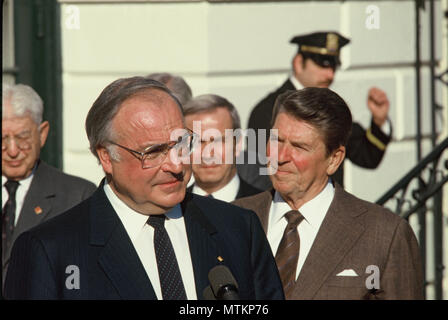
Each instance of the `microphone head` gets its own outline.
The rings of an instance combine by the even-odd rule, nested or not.
[[[216,300],[216,298],[210,286],[207,286],[203,291],[203,296],[205,300]]]
[[[234,291],[236,294],[238,290],[238,285],[229,268],[223,265],[219,265],[212,268],[209,272],[208,277],[210,284],[212,290],[215,296],[219,299],[223,292],[230,291]]]

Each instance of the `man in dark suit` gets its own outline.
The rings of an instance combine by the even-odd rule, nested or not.
[[[186,190],[204,196],[210,195],[220,200],[230,202],[236,199],[260,193],[262,190],[253,187],[245,181],[237,174],[236,161],[241,149],[242,139],[240,120],[238,113],[234,105],[224,98],[220,96],[212,94],[206,94],[194,98],[187,103],[184,107],[184,113],[187,127],[199,135],[201,142],[201,148],[197,148],[193,157],[192,169],[195,183]]]
[[[59,170],[50,166],[39,159],[41,149],[44,145],[49,131],[49,122],[42,121],[43,103],[40,97],[31,87],[24,85],[8,85],[4,84],[2,92],[2,220],[2,273],[4,281],[12,246],[18,236],[23,232],[69,209],[91,195],[96,188],[94,184],[83,179],[65,174]]]
[[[326,88],[306,88],[301,90],[288,91],[280,95],[275,104],[273,116],[274,121],[273,128],[279,131],[271,136],[270,144],[278,140],[278,150],[269,148],[270,168],[274,173],[271,178],[274,189],[251,197],[236,200],[235,204],[255,211],[259,216],[275,256],[284,287],[286,299],[423,299],[423,280],[422,263],[415,235],[407,222],[383,207],[361,200],[346,192],[331,177],[343,161],[350,132],[351,114],[346,104],[337,94]]]
[[[191,175],[190,157],[194,143],[194,135],[185,127],[180,103],[170,91],[159,82],[141,77],[118,79],[106,87],[94,103],[86,118],[86,129],[92,152],[100,161],[106,177],[92,196],[67,212],[23,234],[17,240],[11,256],[11,269],[7,275],[5,289],[7,299],[202,299],[209,285],[207,276],[210,269],[218,265],[225,265],[235,277],[240,299],[283,299],[283,292],[276,265],[260,223],[254,213],[217,200],[186,193],[186,185]],[[218,294],[215,287],[211,292],[207,297]]]
[[[299,45],[298,51],[292,62],[292,75],[284,82],[282,86],[264,98],[255,106],[250,115],[248,128],[259,129],[266,129],[266,138],[268,138],[271,125],[272,113],[275,100],[282,93],[288,90],[297,90],[307,87],[322,87],[327,88],[332,84],[337,68],[340,64],[340,49],[349,43],[348,39],[335,32],[317,32],[309,34],[300,35],[293,38],[290,42]],[[346,157],[356,165],[366,168],[375,168],[380,164],[387,146],[391,139],[392,128],[388,118],[389,102],[385,92],[377,88],[371,88],[368,94],[367,105],[372,115],[371,126],[366,130],[356,122],[352,123],[352,131],[346,147]],[[256,177],[257,168],[253,166],[239,166],[239,173],[250,182],[254,181],[254,186],[269,186],[268,177]],[[343,166],[342,164],[333,177],[336,182],[343,185]]]

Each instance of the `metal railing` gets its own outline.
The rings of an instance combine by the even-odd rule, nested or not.
[[[442,201],[442,187],[448,180],[448,159],[441,160],[444,152],[448,147],[448,137],[436,146],[436,141],[440,137],[436,125],[436,119],[441,108],[436,102],[436,85],[438,81],[447,86],[448,82],[442,78],[448,74],[448,70],[436,76],[437,62],[435,56],[435,5],[434,0],[429,0],[429,35],[430,57],[429,61],[430,73],[430,101],[422,104],[422,78],[421,69],[423,64],[420,53],[421,41],[421,23],[420,14],[425,8],[425,0],[415,0],[415,14],[416,58],[415,64],[416,80],[416,126],[417,130],[416,137],[417,165],[411,170],[376,202],[382,206],[391,201],[396,201],[394,212],[406,219],[415,214],[417,215],[419,227],[417,235],[423,260],[423,267],[427,285],[434,284],[434,299],[439,300],[443,299],[443,224]],[[429,106],[431,111],[431,143],[432,151],[422,159],[422,147],[423,143],[422,126],[422,105]],[[428,213],[432,213],[432,229],[430,235],[434,241],[431,249],[433,253],[434,280],[429,282],[426,267],[428,259],[427,249],[427,219]],[[431,206],[427,205],[431,201]],[[447,12],[444,16],[448,17]]]

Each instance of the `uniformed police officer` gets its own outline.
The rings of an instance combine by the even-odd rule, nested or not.
[[[274,102],[279,95],[287,90],[297,90],[307,87],[329,87],[332,83],[337,69],[340,64],[340,49],[351,41],[336,32],[316,32],[314,33],[295,36],[290,42],[298,45],[298,51],[292,62],[292,75],[284,82],[282,86],[259,102],[251,112],[248,127],[255,129],[266,129],[268,138],[271,123],[271,119]],[[347,145],[346,157],[359,166],[366,168],[376,168],[381,161],[387,145],[391,139],[391,125],[388,119],[389,101],[384,91],[377,88],[371,88],[368,93],[367,106],[372,115],[370,127],[366,130],[357,123],[352,123],[352,132]],[[240,175],[248,181],[261,188],[266,189],[266,177],[257,177],[256,182],[253,178],[257,175],[252,168],[239,166]],[[341,165],[333,177],[336,182],[343,184],[343,166]]]

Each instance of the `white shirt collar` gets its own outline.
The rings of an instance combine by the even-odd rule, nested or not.
[[[24,179],[19,181],[19,185],[16,191],[15,198],[16,202],[15,223],[17,223],[21,212],[23,207],[24,201],[34,177],[35,167],[30,175]],[[6,203],[9,198],[8,192],[4,184],[8,181],[8,178],[2,175],[2,209]]]
[[[19,181],[19,187],[24,187],[27,191],[31,183],[34,176],[34,169],[33,171],[28,177],[24,179]],[[8,178],[2,175],[2,186],[6,185],[5,184],[8,180]]]
[[[299,90],[304,88],[304,86],[298,81],[294,75],[295,74],[293,74],[289,77],[290,83],[291,81],[296,90]]]
[[[233,178],[229,181],[229,183],[222,188],[212,193],[212,196],[217,199],[228,202],[231,202],[235,200],[240,186],[240,180],[238,174],[235,174]],[[194,184],[192,192],[199,195],[206,196],[209,194],[201,188],[196,184]]]
[[[322,222],[325,217],[328,210],[334,197],[334,187],[330,178],[328,182],[322,191],[315,197],[303,205],[299,209],[300,213],[304,216],[305,219],[311,226],[319,228]],[[272,202],[273,208],[272,215],[269,223],[277,223],[281,219],[282,219],[286,212],[290,211],[292,209],[287,202],[285,202],[281,195],[276,191],[274,196],[273,203]]]
[[[30,186],[32,181],[37,167],[37,163],[36,163],[30,175],[24,179],[19,181],[19,188],[24,188],[24,190],[28,190]],[[2,175],[2,186],[4,187],[8,179],[6,176]]]
[[[22,180],[19,181],[19,185],[16,192],[16,202],[17,204],[22,203],[30,187],[32,181],[34,177],[34,169],[31,174],[26,178]],[[8,180],[8,178],[2,175],[2,209],[9,197],[5,184]],[[20,212],[20,209],[16,211]],[[21,208],[21,205],[18,206]],[[18,216],[16,213],[16,217]]]
[[[106,181],[104,185],[104,190],[106,195],[123,224],[128,234],[132,241],[135,241],[145,226],[148,220],[149,216],[140,213],[132,209],[119,198],[114,192],[110,186]],[[165,214],[168,219],[176,219],[182,217],[182,212],[180,204],[178,204]]]

